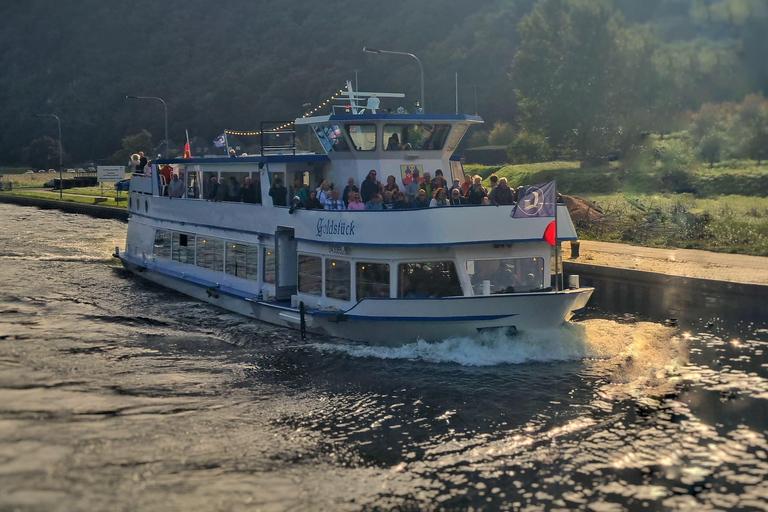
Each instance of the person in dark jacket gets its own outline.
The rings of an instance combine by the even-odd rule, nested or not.
[[[382,188],[381,183],[376,179],[377,174],[377,170],[371,170],[364,181],[361,186],[360,191],[361,198],[363,203],[366,203],[371,200],[374,194],[379,194],[382,192]]]
[[[477,174],[474,178],[474,182],[472,186],[469,190],[466,197],[468,204],[477,205],[483,204],[483,199],[487,197],[487,193],[481,182],[482,178]]]
[[[288,192],[286,187],[282,185],[282,182],[280,178],[276,178],[272,186],[269,191],[269,194],[272,199],[274,206],[287,206],[287,196]]]
[[[454,206],[463,205],[467,204],[466,198],[462,197],[460,188],[455,188],[451,190],[451,195],[449,201],[449,205]]]
[[[321,210],[324,209],[322,204],[317,197],[317,193],[314,189],[309,192],[309,196],[305,204],[303,205],[305,209],[317,209]]]

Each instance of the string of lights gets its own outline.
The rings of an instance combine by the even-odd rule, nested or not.
[[[306,112],[301,118],[305,118],[314,114],[327,105],[332,101],[340,96],[345,91],[342,89],[335,93],[329,98],[321,103],[316,107]],[[229,135],[246,136],[256,136],[261,135],[262,131],[237,131],[224,129],[225,133]],[[295,123],[292,121],[272,129],[278,131],[286,128]]]

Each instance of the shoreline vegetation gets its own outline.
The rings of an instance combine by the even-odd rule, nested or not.
[[[654,166],[627,168],[624,163],[614,162],[598,167],[584,167],[579,162],[561,161],[527,164],[487,166],[469,164],[465,166],[465,173],[482,176],[486,187],[490,187],[488,179],[491,174],[507,178],[512,186],[557,180],[558,192],[583,199],[588,206],[572,213],[580,239],[622,243],[648,247],[697,249],[768,257],[768,166],[758,166],[754,160],[729,160],[710,167],[706,164],[686,170],[685,180],[672,182],[665,178],[662,170]],[[59,173],[26,174],[9,172],[6,167],[4,181],[12,181],[14,190],[2,193],[28,197],[58,200],[58,191],[40,191],[45,182]],[[125,208],[125,201],[116,202],[116,190],[105,184],[103,195],[100,186],[68,189],[64,192],[64,201],[92,205],[97,197],[107,198],[98,205]],[[687,187],[693,191],[676,192],[674,187]]]

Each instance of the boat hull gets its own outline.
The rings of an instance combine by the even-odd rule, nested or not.
[[[593,292],[593,287],[568,290],[473,297],[454,297],[439,299],[363,299],[346,311],[317,310],[309,307],[305,310],[304,321],[306,332],[378,345],[399,346],[420,340],[434,342],[457,337],[472,337],[484,332],[497,330],[506,333],[556,328],[571,319],[573,315],[583,309]],[[123,265],[136,275],[163,286],[230,311],[265,322],[295,329],[301,329],[301,314],[299,308],[287,303],[260,300],[256,295],[220,288],[213,284],[181,274],[175,275],[120,255]]]

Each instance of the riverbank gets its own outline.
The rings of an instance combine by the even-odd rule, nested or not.
[[[75,213],[88,215],[99,218],[108,218],[127,221],[129,216],[128,211],[124,208],[120,208],[95,204],[86,204],[33,197],[29,197],[4,193],[0,193],[0,203],[8,203],[23,206],[37,207],[44,209],[57,209],[71,213]]]

